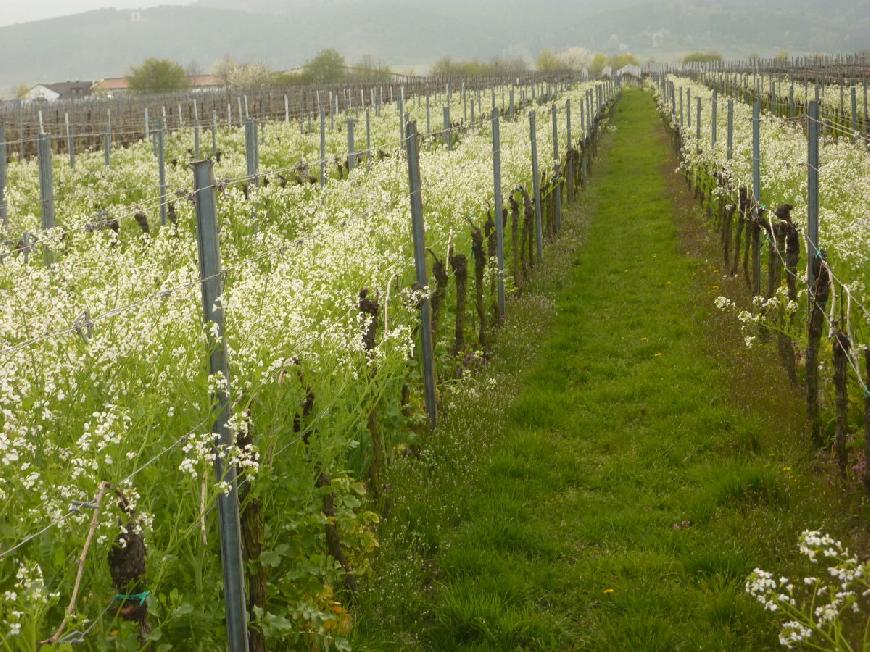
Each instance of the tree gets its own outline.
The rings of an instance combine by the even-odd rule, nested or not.
[[[774,61],[779,64],[784,64],[788,63],[790,56],[787,50],[780,50],[774,58]]]
[[[536,67],[539,72],[546,73],[551,73],[558,72],[564,69],[563,63],[556,57],[550,49],[544,49],[539,52],[536,62]]]
[[[185,71],[188,76],[193,76],[200,75],[204,74],[204,70],[196,60],[191,60],[185,68]]]
[[[23,99],[27,94],[30,90],[30,86],[26,84],[20,84],[15,90],[17,100],[18,99]]]
[[[523,58],[506,59],[496,58],[484,62],[479,59],[461,60],[453,60],[449,57],[443,57],[430,66],[429,75],[456,78],[463,78],[486,76],[496,76],[515,75],[528,70],[528,64]]]
[[[248,63],[242,64],[235,61],[230,56],[226,56],[214,66],[213,74],[220,79],[226,87],[247,88],[278,84],[282,78],[274,73],[261,63]]]
[[[528,71],[528,63],[521,55],[514,58],[508,59],[495,58],[488,63],[488,73],[497,75],[502,74],[509,74],[516,75]]]
[[[321,51],[313,58],[307,61],[303,67],[303,74],[311,81],[315,83],[334,83],[339,82],[345,77],[346,71],[346,66],[344,57],[334,49],[329,48]]]
[[[230,81],[233,71],[237,66],[236,62],[228,55],[226,55],[217,63],[216,63],[213,69],[213,74],[221,80],[226,87],[230,86]]]
[[[595,78],[601,74],[605,67],[609,65],[609,59],[606,54],[598,53],[594,55],[589,66],[589,73]]]
[[[140,66],[131,68],[130,72],[127,76],[130,90],[139,93],[160,93],[171,92],[185,89],[188,85],[188,80],[182,66],[170,60],[153,58],[148,58]]]
[[[429,74],[433,76],[450,77],[454,66],[452,59],[448,56],[439,59],[431,65]]]
[[[285,88],[298,85],[303,85],[307,82],[303,75],[298,72],[288,71],[283,71],[281,72],[274,72],[271,76],[270,84],[275,87],[281,88]]]
[[[354,78],[358,81],[366,83],[371,83],[385,81],[389,81],[392,76],[392,72],[389,66],[381,60],[376,59],[371,55],[364,55],[360,59],[353,67],[352,71]]]
[[[609,64],[613,71],[615,72],[626,66],[631,65],[639,66],[640,63],[636,56],[630,53],[626,52],[610,57]]]
[[[693,52],[686,55],[682,58],[682,63],[686,64],[699,63],[722,62],[722,55],[715,52],[704,53],[706,52]]]
[[[264,64],[258,63],[248,63],[236,66],[230,75],[230,86],[241,88],[249,88],[268,85],[272,84],[273,74]]]
[[[556,55],[565,70],[566,69],[579,72],[590,65],[592,57],[590,52],[586,48],[578,47],[571,47],[561,52]]]

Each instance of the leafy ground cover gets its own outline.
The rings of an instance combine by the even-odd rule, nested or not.
[[[777,647],[777,627],[743,589],[754,567],[790,569],[801,563],[794,543],[804,528],[821,528],[854,541],[865,507],[834,481],[809,444],[800,393],[790,388],[771,351],[746,352],[738,329],[712,306],[723,282],[710,236],[680,180],[651,96],[636,90],[625,92],[581,208],[571,207],[561,241],[549,251],[546,271],[512,305],[512,317],[501,333],[493,365],[446,396],[449,414],[428,448],[391,469],[390,507],[381,529],[381,552],[356,608],[356,648],[376,650],[596,650],[765,649]]]

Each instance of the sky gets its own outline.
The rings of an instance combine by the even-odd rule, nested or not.
[[[185,0],[0,0],[0,26],[72,14],[101,8],[110,7],[129,9],[143,8],[157,5],[178,4],[186,4]]]

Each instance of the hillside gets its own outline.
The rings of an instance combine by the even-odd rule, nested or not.
[[[764,5],[738,0],[725,7],[713,2],[645,2],[613,0],[606,10],[593,10],[601,3],[582,0],[567,7],[562,0],[511,0],[470,3],[453,0],[371,0],[293,1],[253,0],[245,11],[235,9],[235,0],[202,0],[194,6],[164,6],[135,12],[108,9],[0,28],[4,57],[0,72],[0,87],[7,88],[15,84],[120,75],[147,56],[167,57],[207,68],[224,55],[278,67],[295,67],[323,47],[337,47],[351,60],[367,52],[397,65],[422,68],[447,52],[456,57],[511,55],[530,56],[540,48],[578,45],[604,51],[628,50],[664,61],[689,49],[716,49],[727,55],[768,54],[783,48],[793,53],[857,50],[870,44],[870,1],[813,3],[806,0],[788,3],[775,0]]]

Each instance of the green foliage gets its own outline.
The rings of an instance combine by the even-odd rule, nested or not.
[[[681,59],[683,64],[721,62],[722,60],[722,55],[716,52],[702,52],[693,52],[686,55]]]
[[[301,74],[294,72],[273,72],[268,83],[277,88],[285,88],[298,85],[302,85],[306,83],[306,79]]]
[[[148,58],[139,66],[131,68],[127,77],[131,91],[141,93],[163,93],[183,90],[188,87],[188,80],[184,69],[180,64],[166,59]]]
[[[598,53],[594,55],[589,66],[590,75],[597,76],[601,75],[604,69],[609,66],[613,73],[627,65],[640,65],[639,59],[634,55],[630,53],[623,53],[609,56],[602,53]]]
[[[608,56],[601,53],[596,53],[592,59],[589,69],[590,74],[594,76],[598,76],[601,74],[605,67],[609,65],[609,60]]]
[[[346,75],[346,63],[344,58],[339,52],[332,48],[328,48],[321,51],[315,56],[304,64],[303,69],[303,74],[306,79],[314,83],[322,84],[337,83],[345,79]]]
[[[511,74],[519,74],[528,71],[528,63],[523,58],[506,59],[496,58],[484,61],[479,59],[455,60],[449,57],[443,57],[434,63],[430,68],[430,75],[449,77],[472,77],[495,76]]]
[[[614,72],[628,65],[640,65],[639,59],[634,55],[630,53],[621,53],[610,58],[609,64]]]
[[[350,74],[354,81],[362,83],[373,83],[389,81],[392,77],[393,73],[389,66],[383,60],[377,59],[371,55],[363,55],[350,69]]]
[[[553,73],[558,72],[564,69],[564,65],[556,55],[550,49],[544,49],[540,51],[536,60],[536,67],[539,72],[546,73]]]
[[[222,79],[227,86],[234,87],[271,86],[282,88],[298,85],[317,83],[335,83],[343,81],[350,81],[370,84],[389,81],[394,73],[385,62],[370,55],[364,55],[354,66],[347,66],[343,57],[332,48],[322,51],[307,62],[301,71],[272,71],[261,64],[239,63],[228,57],[224,57],[214,68],[213,73]]]
[[[214,67],[214,75],[220,78],[226,87],[245,88],[251,88],[278,84],[283,80],[261,63],[240,63],[235,61],[227,55]]]

